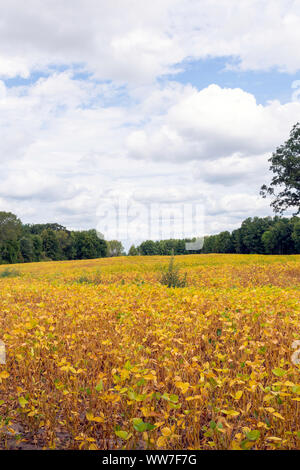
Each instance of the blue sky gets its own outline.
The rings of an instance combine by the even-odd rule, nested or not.
[[[229,68],[236,65],[236,59],[228,57],[222,57],[220,58],[209,58],[198,60],[186,60],[173,66],[175,72],[157,78],[157,82],[164,84],[170,81],[175,81],[185,85],[190,84],[200,90],[208,86],[213,83],[225,88],[240,88],[254,95],[258,103],[264,105],[271,100],[278,100],[283,104],[289,102],[293,91],[292,85],[295,81],[300,80],[300,72],[291,73],[280,71],[274,67],[272,70],[264,71],[243,71]],[[64,66],[52,66],[48,71],[42,70],[33,72],[27,77],[16,76],[2,79],[8,88],[19,86],[31,86],[40,79],[49,77],[54,72],[63,72],[69,70],[70,66],[66,65]],[[101,83],[101,80],[93,77],[91,72],[83,71],[80,69],[84,66],[72,64],[71,68],[74,72],[73,78],[79,80],[90,80]],[[123,89],[123,95],[126,96],[126,87],[124,84]],[[107,84],[111,80],[105,80]],[[181,70],[177,74],[176,70]]]
[[[191,84],[200,90],[208,86],[213,82],[224,88],[240,88],[254,95],[258,103],[264,105],[271,100],[278,100],[282,103],[286,103],[290,101],[292,92],[291,89],[293,82],[300,79],[300,72],[293,73],[281,72],[274,68],[268,71],[248,71],[232,70],[227,66],[235,63],[234,58],[209,58],[190,62],[186,61],[177,66],[185,70],[180,73],[175,75],[169,75],[166,79],[172,79],[184,84]]]
[[[96,228],[105,232],[105,226],[110,227],[108,237],[121,238],[125,244],[147,238],[150,232],[149,215],[156,211],[157,218],[163,218],[167,208],[180,214],[181,207],[201,211],[201,226],[191,229],[209,233],[235,229],[245,217],[271,215],[270,202],[259,197],[259,187],[270,179],[268,159],[277,146],[283,143],[300,115],[300,4],[292,0],[244,0],[154,0],[150,3],[142,0],[92,0],[54,3],[49,0],[29,0],[23,5],[17,0],[13,0],[2,8],[2,26],[0,34],[0,159],[2,182],[0,189],[0,210],[11,210],[25,222],[57,222],[72,228]],[[127,202],[124,212],[116,229],[116,205]],[[182,219],[175,217],[178,237],[182,230]],[[128,220],[134,221],[128,233]]]

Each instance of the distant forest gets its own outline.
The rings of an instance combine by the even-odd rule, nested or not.
[[[39,224],[23,224],[14,214],[7,212],[0,212],[0,264],[9,263],[18,263],[57,260],[66,260],[98,258],[107,256],[109,252],[109,247],[107,242],[97,236],[96,230],[78,231],[69,231],[64,227],[55,223]]]
[[[132,255],[170,255],[173,250],[175,255],[194,253],[229,253],[252,254],[295,254],[300,253],[300,217],[285,218],[276,216],[262,218],[256,217],[252,218],[248,218],[242,222],[241,227],[232,232],[224,231],[218,234],[205,237],[202,250],[193,252],[185,250],[185,241],[191,240],[167,240],[157,241],[147,240],[137,247],[132,246],[128,253]]]
[[[106,241],[98,237],[96,230],[76,231],[71,231],[56,223],[40,224],[23,224],[14,214],[7,212],[0,212],[0,264],[4,264],[59,260],[93,259],[110,256],[120,256],[126,254],[121,242],[116,240]],[[195,253],[230,253],[253,254],[295,254],[300,253],[300,217],[285,218],[276,216],[261,218],[257,217],[249,218],[242,222],[241,227],[232,232],[224,231],[218,234],[205,237],[203,248],[198,251],[187,251],[185,243],[196,239],[174,239],[157,241],[149,240],[145,241],[136,247],[132,245],[128,251],[128,256],[147,255],[179,255]]]

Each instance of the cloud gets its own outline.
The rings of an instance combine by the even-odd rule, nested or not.
[[[113,0],[109,2],[96,0],[75,0],[68,2],[45,0],[27,0],[26,4],[11,0],[1,10],[0,47],[0,73],[3,77],[28,76],[35,70],[50,70],[54,66],[79,67],[103,80],[114,80],[133,84],[150,82],[158,77],[180,69],[182,61],[213,57],[228,57],[228,66],[244,70],[270,70],[274,67],[282,71],[294,72],[300,69],[300,57],[298,51],[300,36],[300,6],[298,0],[243,0],[201,0],[153,0],[147,3],[136,0]]]
[[[0,81],[0,149],[2,172],[0,195],[2,204],[26,220],[35,221],[50,219],[71,227],[95,227],[98,223],[97,211],[121,198],[131,200],[143,205],[160,204],[201,204],[206,212],[206,232],[236,224],[251,213],[268,213],[268,203],[257,196],[261,184],[265,181],[268,164],[267,157],[277,144],[282,143],[299,114],[300,104],[293,102],[282,105],[276,101],[263,106],[256,103],[254,96],[239,89],[230,89],[212,85],[202,90],[174,83],[137,87],[122,103],[118,103],[119,87],[76,78],[71,72],[56,73],[29,85],[9,88]]]
[[[238,153],[240,157],[257,155],[270,151],[286,137],[293,124],[297,122],[300,112],[300,102],[293,102],[283,105],[277,101],[270,102],[265,106],[257,104],[254,96],[238,88],[234,89],[222,88],[216,85],[211,85],[200,91],[190,87],[188,94],[184,93],[181,97],[176,96],[176,101],[163,116],[154,115],[145,128],[133,131],[128,137],[128,143],[129,155],[134,158],[176,161],[205,160],[214,160],[231,156]],[[214,167],[211,162],[210,168]]]
[[[300,103],[295,100],[282,105],[277,99],[264,105],[258,104],[254,96],[240,88],[221,87],[213,84],[202,89],[176,83],[176,74],[194,60],[220,57],[227,62],[227,67],[238,71],[275,69],[290,72],[300,71],[300,56],[297,49],[300,37],[300,2],[285,0],[230,0],[154,0],[149,3],[138,0],[113,0],[109,2],[94,0],[63,2],[56,0],[29,0],[25,3],[13,0],[2,7],[0,32],[0,137],[1,184],[0,191],[0,207],[15,212],[26,222],[56,221],[73,228],[97,227],[99,210],[105,205],[109,207],[117,198],[132,200],[142,205],[157,204],[200,204],[205,208],[206,233],[235,228],[245,216],[270,214],[269,203],[258,196],[259,187],[268,177],[268,155],[286,139],[293,124],[299,120]]]
[[[232,155],[209,161],[200,162],[195,168],[195,177],[208,183],[216,185],[220,185],[231,186],[245,183],[255,185],[257,186],[261,178],[264,179],[269,167],[268,157],[271,155],[267,154],[253,155],[246,157],[242,156],[238,153],[231,154]]]
[[[2,26],[0,32],[2,68],[1,75],[11,77],[17,74],[26,77],[32,70],[46,69],[54,65],[81,66],[83,70],[87,70],[102,79],[126,81],[146,81],[169,71],[169,66],[181,60],[182,54],[178,53],[168,33],[168,22],[167,17],[172,4],[176,6],[177,1],[166,0],[162,3],[155,0],[149,4],[135,0],[131,0],[127,4],[119,0],[108,2],[93,0],[74,0],[71,4],[54,1],[29,0],[25,9],[15,0],[2,10]]]
[[[80,189],[75,187],[71,182],[68,182],[63,185],[61,180],[57,176],[49,174],[48,172],[37,171],[33,169],[25,171],[15,171],[12,173],[8,172],[7,176],[3,178],[3,181],[0,187],[0,196],[3,196],[9,199],[22,200],[28,200],[37,199],[44,202],[68,199],[77,195]]]

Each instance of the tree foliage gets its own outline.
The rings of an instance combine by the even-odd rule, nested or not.
[[[8,240],[13,240],[17,239],[21,232],[22,223],[21,222],[17,217],[17,216],[9,212],[2,212],[4,211],[0,212],[0,243],[5,241]]]
[[[264,197],[270,195],[274,197],[274,199],[271,204],[275,212],[282,214],[286,210],[290,208],[295,208],[296,210],[295,214],[300,214],[300,123],[297,123],[292,129],[289,139],[274,152],[269,160],[271,164],[270,169],[274,175],[269,186],[263,185],[261,188],[260,194]]]
[[[129,248],[128,255],[131,256],[137,256],[139,254],[137,248],[136,249],[135,245],[131,245],[130,250]]]
[[[173,254],[172,253],[167,269],[163,269],[161,274],[160,281],[161,285],[165,285],[169,288],[182,287],[186,287],[187,285],[187,274],[181,275],[180,273],[179,266],[175,264],[175,259]]]
[[[98,258],[107,256],[107,252],[108,248],[105,240],[98,237],[96,230],[76,231],[69,231],[63,226],[55,223],[39,224],[23,224],[14,214],[7,212],[0,212],[0,263],[36,262],[47,260],[65,260]]]
[[[252,254],[287,254],[300,253],[300,220],[298,217],[286,218],[275,216],[274,218],[270,217],[261,218],[257,217],[252,218],[248,218],[242,222],[241,227],[232,232],[224,231],[218,234],[205,237],[202,250],[195,253],[229,253]],[[147,240],[135,249],[140,255],[171,255],[173,251],[175,255],[188,254],[194,253],[186,250],[186,243],[194,240],[185,240],[163,240],[159,241]],[[133,255],[133,249],[131,249],[129,254]]]
[[[199,250],[194,252],[186,250],[186,242],[192,242],[196,240],[195,238],[191,239],[171,239],[156,241],[151,240],[147,240],[141,243],[137,248],[138,253],[142,255],[164,255],[169,256],[173,254],[178,255],[196,253],[200,253]]]
[[[116,240],[106,241],[98,235],[96,230],[70,231],[58,224],[44,224],[22,225],[21,221],[12,213],[0,212],[0,264],[4,264],[58,260],[93,259],[109,256],[120,256],[125,254],[122,243]],[[256,217],[247,219],[242,222],[241,227],[232,232],[224,231],[218,234],[205,237],[202,250],[190,251],[186,249],[186,243],[195,241],[195,239],[173,239],[156,241],[147,240],[136,247],[132,245],[129,250],[129,256],[141,255],[145,256],[162,255],[166,256],[199,253],[230,253],[253,254],[289,254],[300,253],[300,218],[296,216],[290,218],[275,216],[262,218]]]
[[[108,248],[108,255],[109,257],[120,256],[124,254],[124,248],[121,242],[117,240],[112,240],[107,242]]]
[[[256,217],[247,219],[243,221],[240,228],[235,230],[231,234],[228,232],[222,232],[219,234],[205,237],[202,253],[230,253],[253,254],[287,254],[300,253],[300,244],[298,244],[300,233],[300,220],[297,216],[290,219],[276,216],[273,218],[269,217],[261,218]]]

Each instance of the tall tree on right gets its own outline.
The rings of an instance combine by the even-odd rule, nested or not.
[[[292,129],[289,139],[282,145],[276,149],[269,161],[271,164],[270,169],[274,175],[269,186],[265,185],[261,186],[260,194],[264,197],[271,194],[274,198],[271,204],[275,212],[282,214],[286,210],[290,208],[295,208],[295,214],[300,214],[300,123],[297,123]]]
[[[1,211],[0,214],[0,262],[11,263],[16,263],[20,256],[20,251],[19,238],[21,234],[22,230],[22,225],[21,221],[17,217],[17,216],[10,212],[5,212]]]

